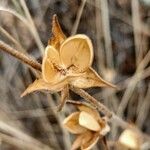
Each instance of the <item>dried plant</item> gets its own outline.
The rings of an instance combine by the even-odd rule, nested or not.
[[[80,147],[83,150],[87,149],[91,149],[97,142],[98,140],[103,138],[109,131],[110,129],[107,123],[107,119],[103,117],[102,119],[97,111],[89,107],[82,105],[80,105],[78,106],[79,112],[75,112],[71,114],[65,119],[63,123],[65,128],[67,128],[72,134],[76,134],[77,137],[74,142],[72,146],[72,150],[74,150]]]
[[[121,134],[118,141],[118,148],[119,146],[121,150],[121,148],[124,149],[139,150],[141,149],[142,141],[144,139],[142,139],[140,134],[137,132],[132,131],[134,130],[127,129],[122,132],[124,133],[121,133]]]
[[[53,22],[52,27],[53,37],[49,40],[48,45],[45,50],[45,54],[43,58],[42,66],[42,70],[40,79],[34,81],[25,91],[22,95],[23,96],[34,91],[41,90],[48,90],[53,92],[56,91],[56,92],[61,91],[63,92],[68,86],[66,85],[71,85],[78,88],[100,87],[111,87],[115,88],[116,86],[102,79],[91,67],[91,65],[93,61],[93,47],[90,39],[85,35],[80,34],[72,36],[68,38],[66,38],[66,37],[62,31],[57,19],[56,15],[54,15],[53,18]],[[62,107],[65,99],[63,99],[61,105],[60,103],[59,111]]]
[[[58,110],[61,110],[64,105],[66,101],[71,103],[78,108],[78,111],[70,114],[63,122],[64,127],[70,131],[71,133],[76,135],[76,138],[72,145],[72,150],[79,149],[91,149],[96,144],[99,139],[105,142],[104,139],[106,134],[111,130],[108,124],[110,122],[127,129],[123,132],[118,140],[117,146],[122,146],[118,149],[127,149],[140,150],[143,142],[140,138],[149,140],[149,137],[141,132],[136,126],[133,126],[116,116],[123,113],[129,99],[133,92],[136,83],[143,78],[142,74],[145,68],[149,62],[149,51],[144,59],[140,62],[134,77],[131,81],[136,81],[128,85],[134,88],[129,88],[128,87],[124,98],[123,96],[124,107],[122,107],[122,102],[119,107],[117,115],[110,110],[104,105],[96,99],[82,89],[93,87],[107,87],[116,88],[116,86],[106,81],[99,76],[96,71],[93,70],[91,66],[93,61],[93,46],[90,39],[86,35],[82,34],[78,34],[67,38],[63,32],[60,26],[56,15],[54,14],[52,24],[52,33],[53,35],[50,40],[49,38],[48,45],[45,50],[45,53],[43,58],[42,65],[33,59],[26,55],[15,50],[5,43],[0,40],[0,49],[12,55],[36,70],[39,74],[38,79],[33,82],[24,92],[21,96],[25,96],[25,95],[35,91],[47,90],[50,92],[61,92],[61,101]],[[107,50],[107,64],[110,68],[115,65],[112,65],[112,54],[109,53],[109,47],[112,51],[110,33],[107,28],[109,28],[109,22],[103,22],[105,41],[106,41],[105,46]],[[31,25],[36,41],[40,40],[28,10],[24,0],[21,0],[21,4],[25,13],[27,17],[24,22],[30,27]],[[23,143],[20,143],[19,147],[23,146],[29,148],[41,149],[45,146],[45,149],[50,149],[50,147],[44,145],[40,143],[38,144],[41,146],[34,147],[34,143],[39,143],[32,138],[27,137],[27,142]],[[14,128],[9,127],[5,124],[1,123],[0,128],[5,132],[16,134],[18,138],[22,137],[25,142],[26,136],[22,132],[16,131],[14,133]],[[68,100],[69,96],[69,89],[83,98],[89,105],[85,105],[79,101]],[[108,10],[108,4],[103,3],[102,7],[103,19],[104,21],[106,16],[108,21],[108,12],[105,12],[105,6]],[[73,34],[76,32],[79,21],[80,16],[79,16],[72,32]],[[4,139],[8,140],[10,137],[3,134],[0,135]],[[86,1],[83,0],[82,7],[81,11],[82,11]],[[38,45],[41,50],[43,53],[43,46]],[[16,143],[17,141],[12,142],[12,144],[17,145]],[[99,112],[100,112],[104,115],[102,118]],[[143,111],[139,114],[143,115]],[[149,95],[145,97],[148,99]],[[31,140],[32,144],[29,145]],[[28,25],[28,21],[31,23]]]

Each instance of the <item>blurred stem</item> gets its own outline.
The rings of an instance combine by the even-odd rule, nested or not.
[[[24,11],[27,18],[27,19],[31,25],[31,30],[32,28],[31,32],[33,33],[33,37],[34,36],[37,43],[42,54],[44,54],[44,47],[41,41],[40,37],[38,33],[35,25],[31,16],[28,8],[25,1],[24,0],[20,0],[21,5]]]
[[[8,124],[2,121],[0,121],[0,129],[2,132],[3,133],[7,133],[7,134],[12,136],[10,137],[13,137],[19,140],[20,140],[25,144],[32,146],[32,149],[34,146],[34,150],[36,149],[37,150],[50,150],[52,149],[48,146],[42,143],[37,140],[26,134],[22,131],[19,129],[15,128],[12,126],[11,126]],[[2,135],[0,133],[0,139]],[[19,144],[18,142],[17,146]],[[4,139],[4,136],[3,137]]]
[[[86,3],[86,0],[82,0],[82,2],[79,8],[75,22],[72,29],[71,34],[72,35],[76,34],[78,27],[81,17],[84,7]]]
[[[106,61],[108,68],[114,68],[113,56],[112,43],[110,29],[109,15],[108,0],[100,0],[101,4],[100,6],[101,6],[102,22],[103,31],[105,43],[106,57]]]
[[[31,33],[36,43],[36,44],[43,55],[44,51],[44,46],[41,46],[41,43],[43,45],[41,42],[41,41],[37,32],[37,30],[35,30],[32,24],[24,17],[15,11],[11,9],[3,8],[5,7],[0,7],[0,11],[4,11],[9,13],[13,15],[23,22],[27,27],[28,29]]]
[[[138,66],[138,68],[137,68],[135,73],[128,85],[125,92],[124,93],[123,97],[121,101],[117,111],[117,115],[121,117],[123,116],[123,113],[130,99],[137,84],[142,78],[142,76],[144,73],[144,69],[148,64],[150,61],[150,50],[145,56]]]
[[[21,51],[25,52],[25,50],[19,42],[11,35],[2,27],[0,25],[0,33],[1,33],[8,39],[18,47]]]
[[[21,52],[18,51],[14,49],[4,42],[0,40],[0,50],[1,50],[8,53],[9,54],[20,60],[26,64],[27,64],[33,68],[37,70],[41,71],[41,63],[40,65],[37,61]]]
[[[140,129],[141,127],[142,129],[144,122],[145,124],[146,118],[148,116],[150,108],[150,100],[149,102],[150,94],[150,84],[149,84],[147,92],[145,98],[144,97],[140,106],[140,110],[138,112],[137,121],[136,119],[136,123]]]
[[[15,8],[15,11],[16,9],[18,13],[19,11],[19,14],[23,15],[23,12],[18,1],[19,0],[12,0],[12,2]]]
[[[141,36],[142,31],[141,28],[141,21],[139,9],[139,1],[137,0],[131,0],[132,16],[133,29],[134,33],[135,50],[136,60],[136,65],[137,67],[142,59],[143,53],[141,42],[142,44],[141,39],[142,41]]]
[[[66,87],[65,85],[61,92],[61,101],[59,105],[57,110],[58,112],[61,111],[66,102],[67,98],[68,100],[69,88],[67,84]]]
[[[101,15],[101,11],[98,7],[97,9],[97,6],[100,6],[100,0],[95,0],[95,5],[96,9],[95,14],[96,20],[95,18],[96,26],[96,37],[97,51],[95,51],[97,59],[98,64],[97,68],[98,67],[99,74],[101,72],[103,74],[104,74],[103,70],[105,69],[105,58],[104,47],[102,46],[102,42],[101,42],[103,34],[102,33],[102,26],[101,19],[102,19]]]

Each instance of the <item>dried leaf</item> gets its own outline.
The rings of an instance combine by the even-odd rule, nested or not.
[[[64,127],[68,129],[71,133],[76,134],[80,134],[85,132],[87,130],[85,128],[79,125],[79,116],[80,112],[76,112],[74,113],[73,113],[66,118],[63,122]]]
[[[83,76],[70,77],[70,84],[71,84],[76,87],[81,88],[97,87],[109,87],[116,88],[116,86],[104,80],[91,68],[88,68],[86,72],[81,75]]]
[[[67,38],[61,46],[60,49],[60,56],[62,60],[62,61],[67,68],[73,66],[75,66],[78,72],[82,72],[86,70],[87,68],[91,66],[93,59],[93,49],[91,41],[86,35],[79,34],[68,38]]]
[[[90,130],[95,131],[100,131],[101,129],[101,128],[98,122],[97,121],[93,116],[86,112],[82,111],[79,116],[79,124],[84,127]]]
[[[63,43],[66,38],[66,37],[63,32],[59,24],[58,20],[57,15],[53,15],[52,26],[52,32],[53,36],[51,38],[48,42],[48,45],[50,45],[54,47],[59,50],[60,45]]]
[[[52,92],[54,91],[58,91],[62,90],[62,89],[67,83],[67,81],[65,80],[57,84],[50,84],[46,82],[42,79],[37,79],[39,80],[35,80],[32,84],[30,84],[26,90],[22,93],[21,97],[22,97],[32,92],[42,90],[48,90]]]

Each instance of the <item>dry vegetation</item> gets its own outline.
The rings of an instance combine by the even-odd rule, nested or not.
[[[6,43],[11,47],[32,57],[41,63],[42,58],[47,42],[51,35],[51,23],[53,14],[57,14],[60,23],[64,32],[68,36],[73,35],[77,33],[81,33],[85,34],[91,38],[94,46],[94,59],[93,68],[105,79],[118,86],[119,90],[106,89],[96,88],[88,89],[87,92],[105,105],[119,117],[127,122],[121,122],[110,121],[110,131],[107,137],[108,147],[116,149],[116,142],[122,131],[127,127],[129,123],[139,129],[142,133],[139,138],[145,141],[140,149],[146,150],[150,149],[150,125],[150,82],[149,84],[150,69],[149,65],[150,61],[150,2],[147,0],[92,0],[42,0],[0,0],[0,45],[2,41]],[[71,104],[66,104],[64,108],[60,113],[56,112],[56,107],[59,103],[60,97],[59,93],[52,94],[44,92],[33,93],[23,98],[19,97],[27,86],[36,79],[37,73],[34,69],[5,53],[0,50],[0,150],[21,150],[25,149],[30,150],[48,150],[52,149],[57,150],[70,150],[71,145],[74,137],[71,136],[67,130],[63,128],[62,123],[66,116],[77,109]],[[94,149],[97,150],[104,145],[100,140]],[[71,95],[73,99],[79,100],[83,99],[73,93]],[[117,148],[121,150],[123,148]]]

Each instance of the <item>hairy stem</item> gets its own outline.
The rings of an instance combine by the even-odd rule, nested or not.
[[[20,60],[24,63],[27,64],[33,68],[37,70],[41,71],[41,64],[37,62],[37,61],[21,52],[18,51],[14,49],[4,42],[0,40],[0,50],[1,50],[8,53],[9,54]]]

